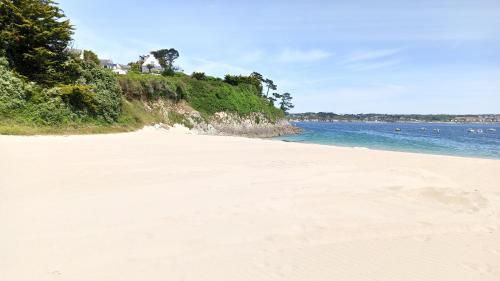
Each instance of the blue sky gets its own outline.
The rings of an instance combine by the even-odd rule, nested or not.
[[[500,113],[500,0],[451,0],[307,1],[174,1],[60,0],[60,5],[76,27],[74,47],[93,49],[101,58],[112,58],[115,62],[127,63],[152,50],[173,47],[180,51],[180,58],[177,63],[185,72],[202,71],[221,78],[225,73],[246,74],[257,71],[274,80],[280,92],[291,92],[297,107],[292,112],[327,111],[342,113]]]

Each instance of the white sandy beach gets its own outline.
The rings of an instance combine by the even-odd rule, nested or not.
[[[28,137],[0,136],[0,281],[154,281],[158,280],[213,281],[258,281],[405,280],[500,281],[500,161],[358,149],[242,138],[191,135],[148,128],[139,132],[123,134],[59,137]]]

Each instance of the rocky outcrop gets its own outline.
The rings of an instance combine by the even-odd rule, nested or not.
[[[174,120],[170,117],[174,114],[182,116],[183,120],[182,125],[192,128],[195,133],[211,135],[229,135],[265,138],[300,133],[300,129],[291,125],[288,121],[284,119],[275,121],[274,122],[267,119],[263,113],[254,113],[244,117],[241,117],[234,113],[218,112],[212,116],[203,118],[201,114],[184,102],[178,103],[167,102],[162,100],[147,104],[145,105],[148,110],[159,112],[165,119],[168,125],[172,126],[178,120]]]
[[[217,112],[211,119],[207,125],[207,132],[211,134],[230,135],[253,137],[260,137],[264,138],[299,133],[300,129],[291,125],[287,120],[278,120],[274,122],[269,121],[262,113],[255,113],[245,117],[241,117],[235,114],[231,114],[224,112]]]

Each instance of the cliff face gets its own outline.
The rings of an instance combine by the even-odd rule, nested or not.
[[[269,120],[263,113],[252,113],[244,117],[242,117],[235,113],[217,112],[211,116],[205,117],[186,103],[182,102],[177,104],[162,100],[146,104],[145,107],[150,111],[158,112],[162,115],[164,120],[171,125],[178,123],[190,128],[197,133],[201,134],[216,135],[228,135],[265,138],[298,133],[302,130],[291,125],[286,119],[282,119],[274,121]]]
[[[200,132],[203,133],[225,135],[231,135],[253,137],[271,137],[299,133],[300,129],[291,125],[288,121],[283,119],[272,122],[265,118],[263,114],[259,113],[253,113],[245,117],[241,117],[235,114],[231,114],[224,112],[218,112],[211,118],[206,126],[201,125]]]

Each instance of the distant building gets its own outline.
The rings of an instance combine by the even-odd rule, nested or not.
[[[105,68],[112,69],[113,69],[114,65],[115,65],[111,59],[100,59],[99,62],[100,60],[100,65]]]
[[[158,60],[152,54],[148,54],[144,61],[144,62],[141,67],[141,71],[144,73],[159,73],[163,71],[163,69]]]
[[[110,69],[115,73],[122,75],[123,75],[127,74],[129,67],[130,66],[120,64],[116,64],[110,59],[101,59],[100,61],[100,65],[105,68]]]

